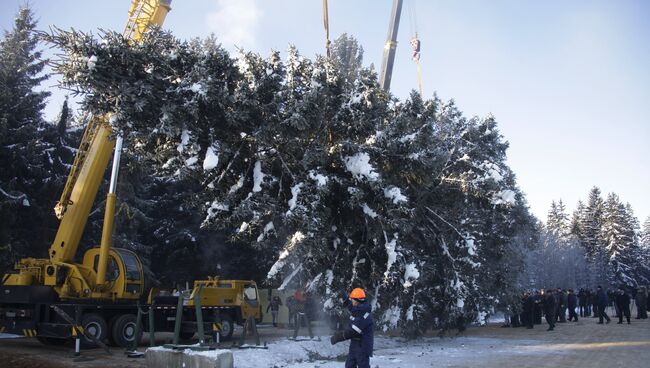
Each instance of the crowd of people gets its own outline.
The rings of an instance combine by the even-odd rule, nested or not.
[[[537,324],[542,324],[542,317],[544,317],[548,326],[547,332],[554,330],[556,323],[578,322],[579,318],[591,317],[598,318],[598,324],[605,324],[610,323],[611,319],[607,313],[607,307],[613,307],[618,323],[623,324],[624,320],[631,325],[631,305],[633,300],[637,310],[636,319],[647,319],[650,308],[648,301],[648,289],[644,287],[630,289],[622,286],[617,289],[605,290],[599,285],[595,291],[588,288],[582,288],[576,292],[572,289],[557,288],[553,289],[543,289],[523,292],[521,305],[513,305],[505,312],[505,323],[503,327],[525,327],[531,329]]]

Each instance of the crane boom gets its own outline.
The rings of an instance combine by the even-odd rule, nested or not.
[[[386,43],[384,49],[384,54],[382,63],[380,84],[383,90],[387,92],[390,90],[393,66],[395,57],[395,52],[397,44],[397,37],[401,12],[402,6],[402,0],[394,0],[393,3],[389,25],[389,29]]]
[[[140,41],[144,33],[153,26],[160,26],[162,25],[167,14],[171,9],[171,0],[134,0],[129,11],[127,24],[123,33],[124,37],[134,41]]]
[[[60,262],[69,262],[73,261],[91,209],[113,150],[115,142],[110,136],[111,128],[99,118],[92,118],[86,127],[80,148],[77,153],[64,193],[69,192],[68,198],[63,198],[56,207],[62,209],[59,226],[54,240],[49,251],[50,260]],[[61,206],[64,202],[66,206]]]

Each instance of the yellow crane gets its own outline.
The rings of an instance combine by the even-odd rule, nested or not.
[[[60,313],[80,315],[77,322],[85,332],[82,341],[90,335],[92,339],[84,342],[89,345],[107,339],[120,346],[127,347],[140,337],[135,335],[136,315],[144,290],[144,274],[141,261],[135,253],[125,249],[113,248],[111,243],[116,200],[115,192],[123,137],[114,136],[109,116],[97,116],[88,123],[61,197],[55,208],[55,214],[61,221],[56,235],[50,247],[47,259],[25,258],[18,262],[13,273],[4,275],[0,284],[0,333],[4,332],[34,336],[46,344],[62,343],[71,337],[70,319]],[[222,336],[225,340],[232,335],[234,323],[242,324],[249,316],[261,320],[261,307],[255,282],[251,280],[222,280],[216,277],[194,282],[192,294],[201,296],[201,306],[206,309],[206,323],[219,322],[222,326]],[[161,26],[170,8],[171,0],[133,0],[128,14],[129,18],[123,36],[132,42],[139,42],[150,27]],[[75,263],[75,257],[90,212],[112,154],[113,162],[100,246],[87,249],[81,263]],[[176,307],[153,308],[155,298],[166,298],[161,291],[152,289],[146,303],[156,322],[156,330],[166,331],[175,330]],[[194,300],[189,300],[183,308],[182,315],[186,318],[179,335],[193,335],[201,315],[194,310]]]
[[[137,256],[126,249],[111,249],[111,244],[116,198],[115,192],[122,142],[122,137],[113,138],[108,116],[92,117],[85,131],[61,198],[55,208],[55,212],[60,221],[57,233],[49,251],[49,259],[24,258],[16,266],[16,273],[5,275],[2,285],[29,286],[45,286],[52,287],[60,299],[86,298],[91,299],[139,299],[144,287],[142,266]],[[107,198],[101,247],[88,249],[81,264],[74,262],[83,231],[110,158],[114,151],[113,164],[109,192]],[[171,0],[133,0],[124,34],[130,40],[137,43],[149,28],[161,25],[170,9]],[[110,274],[107,281],[107,268]]]
[[[46,259],[24,258],[15,264],[15,272],[2,276],[0,299],[0,332],[22,333],[27,336],[37,336],[41,339],[58,338],[67,334],[59,330],[63,324],[51,310],[60,307],[73,314],[77,307],[84,315],[84,326],[92,329],[97,336],[105,338],[109,320],[119,333],[132,330],[133,320],[132,314],[126,317],[114,308],[126,302],[134,303],[144,292],[144,277],[142,265],[137,255],[126,249],[111,248],[111,242],[116,200],[115,190],[119,166],[122,138],[118,136],[114,138],[109,116],[99,116],[91,119],[85,131],[61,198],[55,208],[55,213],[60,220],[58,231],[51,245]],[[107,197],[101,245],[87,250],[81,263],[76,263],[75,258],[88,217],[112,154],[114,153],[109,193]],[[124,34],[131,41],[138,42],[151,27],[161,26],[170,8],[171,0],[133,0]]]

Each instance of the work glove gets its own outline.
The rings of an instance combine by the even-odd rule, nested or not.
[[[335,333],[331,336],[330,341],[332,345],[345,340],[344,332],[343,331],[339,331]]]

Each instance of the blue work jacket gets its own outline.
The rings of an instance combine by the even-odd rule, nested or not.
[[[349,309],[351,314],[350,319],[350,323],[348,329],[352,334],[352,340],[350,346],[350,351],[358,347],[360,342],[361,351],[369,356],[372,356],[373,348],[373,333],[374,325],[370,306],[367,302],[363,302],[354,307],[350,305]]]

